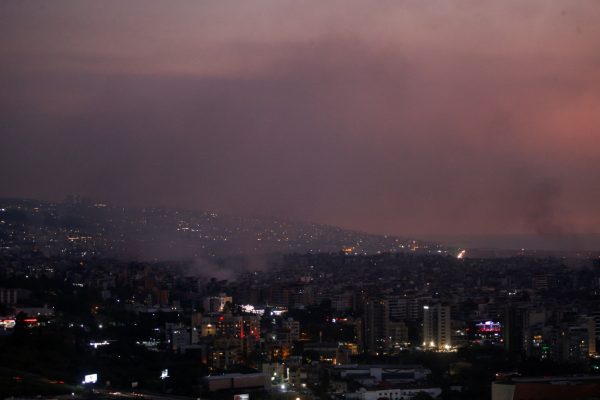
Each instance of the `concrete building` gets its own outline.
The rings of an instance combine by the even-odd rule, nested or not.
[[[422,392],[427,394],[433,398],[440,396],[442,392],[442,389],[438,387],[428,387],[425,386],[421,387],[404,388],[400,387],[396,388],[392,387],[383,389],[363,389],[357,392],[345,394],[347,399],[366,400],[378,400],[382,399],[395,400],[408,400],[413,398]]]
[[[524,332],[528,319],[529,314],[527,308],[521,305],[511,304],[506,307],[504,315],[504,345],[507,352],[518,355],[524,353],[525,349],[525,339]]]
[[[216,313],[224,311],[225,304],[234,302],[231,296],[228,296],[224,293],[222,293],[217,296],[208,297],[203,300],[203,306],[205,313]]]
[[[449,305],[436,304],[434,305],[427,305],[423,306],[423,346],[430,349],[447,350],[451,348],[452,344],[451,340],[452,336],[451,325],[451,310]]]
[[[387,335],[386,328],[389,313],[387,301],[382,299],[369,299],[364,306],[364,349],[368,352],[375,353],[384,348],[386,336]]]
[[[389,314],[389,318],[393,320],[406,321],[415,321],[419,319],[420,315],[419,300],[413,297],[407,297],[399,295],[386,296],[386,301],[388,302]]]
[[[523,377],[515,378],[505,381],[492,382],[492,400],[562,400],[566,399],[573,400],[580,400],[597,398],[600,391],[600,377],[596,376],[581,376],[577,377]]]
[[[298,341],[300,336],[300,326],[299,322],[291,318],[286,318],[282,323],[282,328],[287,331],[289,332],[289,341],[291,342]]]

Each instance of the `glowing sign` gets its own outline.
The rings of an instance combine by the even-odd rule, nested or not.
[[[97,382],[97,374],[88,374],[90,375],[85,375],[84,380],[82,383],[84,384],[88,384],[92,383],[93,384]]]
[[[16,323],[16,320],[14,319],[4,319],[0,320],[0,327],[2,327],[6,329],[10,329],[15,327]]]
[[[169,377],[168,373],[168,369],[163,369],[165,370],[162,370],[161,374],[160,379],[165,379]]]
[[[109,344],[109,342],[105,340],[101,342],[91,342],[88,344],[96,349],[100,346],[105,346]]]
[[[482,333],[493,332],[500,332],[501,330],[501,325],[499,322],[489,321],[484,321],[486,322],[477,323],[476,325],[478,332]]]
[[[277,309],[273,309],[271,312],[271,316],[280,316],[287,312],[288,311],[287,308],[283,307],[278,307]]]
[[[248,304],[246,305],[242,305],[241,307],[244,312],[249,313],[250,313],[262,316],[264,313],[264,309],[257,309],[252,305]]]

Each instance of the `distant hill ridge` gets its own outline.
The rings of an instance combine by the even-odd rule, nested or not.
[[[255,254],[305,252],[333,252],[344,251],[350,254],[408,251],[445,252],[438,244],[391,236],[370,234],[328,225],[293,221],[274,217],[248,217],[204,211],[183,210],[160,207],[119,207],[70,195],[64,202],[54,202],[29,199],[10,198],[0,199],[0,240],[5,249],[14,246],[32,246],[35,250],[53,254],[87,251],[110,256],[124,256],[142,258],[162,258],[221,257],[242,254]]]

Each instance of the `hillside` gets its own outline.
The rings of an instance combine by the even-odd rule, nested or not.
[[[438,245],[399,237],[369,234],[327,225],[292,221],[279,218],[237,216],[204,211],[181,210],[164,208],[124,208],[83,199],[71,197],[61,203],[24,199],[0,199],[0,241],[5,252],[15,248],[30,248],[50,255],[63,254],[77,255],[86,252],[106,256],[129,257],[141,259],[180,259],[204,256],[217,257],[245,254],[328,252],[368,253],[407,251],[444,251]]]

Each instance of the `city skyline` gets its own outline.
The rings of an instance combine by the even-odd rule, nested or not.
[[[0,9],[0,400],[551,400],[599,400],[600,392],[600,82],[600,0],[376,0],[203,0],[3,0]]]

